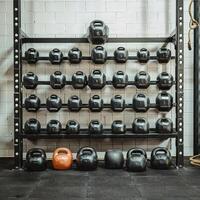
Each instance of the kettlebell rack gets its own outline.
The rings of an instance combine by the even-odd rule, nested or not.
[[[63,135],[65,134],[55,135],[42,134],[40,135],[27,135],[23,134],[23,84],[22,71],[23,63],[22,46],[27,43],[88,43],[88,38],[30,38],[22,31],[21,26],[21,0],[13,0],[13,16],[14,60],[14,149],[15,169],[19,169],[23,167],[23,142],[25,138],[32,139],[36,139],[75,138],[87,138],[94,137],[86,134],[74,135]],[[176,116],[175,129],[174,133],[168,134],[148,133],[150,134],[131,134],[131,133],[115,135],[111,134],[105,134],[97,137],[104,138],[108,137],[110,138],[114,137],[125,138],[158,138],[163,139],[172,138],[176,138],[176,163],[177,167],[182,168],[184,164],[183,139],[183,93],[184,71],[184,36],[183,27],[184,23],[183,14],[183,0],[176,0],[176,32],[169,37],[151,37],[147,38],[143,37],[133,38],[109,38],[107,43],[164,43],[163,47],[169,43],[173,43],[175,47],[176,52],[175,57],[176,66],[175,67],[175,73],[176,95],[175,99],[176,111]],[[129,58],[135,60],[135,57],[131,57]],[[41,58],[39,59],[46,60],[47,58]],[[85,57],[85,59],[90,59],[89,57]],[[151,57],[151,59],[155,59],[155,57]],[[40,82],[41,85],[44,82]],[[114,58],[110,58],[111,60]]]

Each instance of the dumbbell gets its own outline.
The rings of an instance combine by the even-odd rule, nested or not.
[[[60,71],[56,71],[56,72],[53,73],[55,74],[50,75],[50,84],[53,89],[61,89],[65,86],[66,80],[65,74],[64,76]]]
[[[32,72],[29,72],[23,76],[23,84],[26,89],[35,89],[37,87],[38,83],[38,76],[36,75]]]
[[[147,63],[149,61],[150,57],[150,52],[145,48],[140,49],[137,53],[137,60],[141,63]]]
[[[121,121],[123,120],[117,120],[113,121],[113,122],[111,126],[111,129],[113,134],[124,134],[126,131],[126,125]]]
[[[61,133],[62,126],[60,122],[57,120],[50,120],[47,125],[47,133],[50,134],[57,134]]]
[[[104,64],[106,62],[107,58],[107,52],[103,46],[96,46],[96,47],[92,49],[91,57],[92,61],[96,64]]]
[[[25,57],[26,61],[30,64],[34,64],[37,63],[37,62],[39,58],[39,53],[36,49],[32,48],[29,48],[25,53]]]
[[[38,134],[40,133],[41,125],[39,121],[36,119],[32,118],[28,120],[27,120],[24,125],[24,133],[27,134]]]
[[[161,118],[157,120],[156,125],[156,131],[159,133],[172,133],[173,131],[173,121],[172,123],[171,119],[167,118]]]
[[[52,65],[53,64],[61,64],[61,63],[63,60],[63,53],[58,49],[57,48],[53,49],[52,51],[50,51],[49,55],[49,59]]]
[[[72,79],[72,84],[73,88],[78,89],[82,89],[86,87],[87,83],[87,76],[81,71],[77,71],[77,72],[73,74]]]
[[[143,71],[138,72],[135,76],[135,86],[139,89],[147,89],[149,87],[150,83],[150,76],[147,72]]]
[[[58,112],[62,107],[62,102],[61,98],[54,94],[52,95],[51,96],[47,98],[46,103],[47,110],[50,112]]]
[[[125,88],[127,86],[128,82],[128,76],[126,73],[125,75],[123,71],[119,71],[117,72],[113,75],[112,83],[115,88]]]
[[[93,120],[89,123],[88,130],[89,128],[89,133],[92,134],[102,134],[103,132],[103,124],[97,120]]]
[[[88,34],[89,32],[88,38],[89,42],[91,42],[93,44],[103,44],[107,42],[109,33],[109,29],[108,27],[103,21],[99,20],[95,20],[91,22],[89,27],[88,30]]]
[[[77,112],[81,110],[82,102],[82,101],[78,96],[74,95],[72,96],[68,99],[68,109],[73,112]]]
[[[70,63],[75,64],[77,64],[81,62],[82,58],[82,52],[77,48],[72,48],[68,53],[68,58]]]
[[[24,102],[25,108],[28,112],[37,112],[40,108],[41,101],[40,100],[38,96],[37,98],[37,96],[33,94],[31,95],[25,99],[25,104]]]
[[[80,124],[75,120],[69,120],[66,125],[66,133],[69,134],[78,134],[80,130]]]
[[[89,109],[93,112],[101,112],[104,106],[103,98],[102,100],[100,97],[101,96],[95,95],[91,97],[89,101]]]
[[[111,100],[111,109],[116,112],[122,112],[125,108],[125,101],[121,95],[115,95]]]
[[[156,98],[156,106],[159,111],[166,111],[166,112],[171,110],[173,106],[173,99],[172,95],[168,94],[170,93],[165,92],[161,92],[161,94],[160,92]]]
[[[150,106],[150,99],[144,94],[136,94],[133,99],[133,105],[132,103],[133,109],[137,112],[147,112]]]
[[[99,70],[95,70],[89,75],[88,80],[88,86],[92,89],[102,89],[106,84],[106,75]]]
[[[168,63],[170,61],[171,57],[171,50],[166,48],[167,47],[163,47],[157,50],[157,59],[159,63]]]
[[[161,90],[168,90],[172,87],[173,83],[173,76],[170,74],[166,72],[164,72],[160,73],[157,77],[157,87]]]
[[[123,47],[118,47],[114,52],[114,58],[117,63],[126,63],[128,59],[128,51]]]
[[[149,124],[146,120],[145,118],[136,118],[133,123],[132,125],[132,129],[133,133],[134,133],[141,134],[139,133],[144,134],[149,133]]]

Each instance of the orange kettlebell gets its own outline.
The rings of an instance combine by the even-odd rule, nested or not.
[[[72,167],[73,159],[72,153],[69,149],[65,148],[58,148],[54,151],[52,160],[53,168],[59,170],[66,170],[71,168]]]

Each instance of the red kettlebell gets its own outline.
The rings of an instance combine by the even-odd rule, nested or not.
[[[54,151],[52,160],[53,168],[57,170],[66,170],[71,168],[72,167],[73,159],[72,153],[69,149],[65,148],[58,148]]]

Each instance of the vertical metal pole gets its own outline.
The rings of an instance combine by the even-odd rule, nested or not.
[[[183,121],[184,123],[183,116],[183,112],[184,114],[183,107],[183,89],[184,83],[183,85],[184,79],[184,37],[183,33],[184,21],[183,11],[184,7],[183,4],[183,0],[176,0],[176,105],[176,130],[178,134],[178,135],[176,143],[176,166],[182,168],[184,164],[184,158],[183,137],[183,126],[184,128]]]
[[[14,44],[14,149],[15,169],[17,169],[22,168],[23,162],[23,141],[21,137],[20,137],[22,130],[22,111],[21,107],[22,103],[21,80],[22,75],[21,72],[21,60],[22,56],[21,54],[22,50],[21,39],[21,0],[13,0],[13,30],[14,36],[13,34]]]
[[[194,30],[194,153],[195,155],[200,154],[200,106],[199,108],[200,104],[200,33],[199,26],[198,28]],[[200,0],[194,0],[194,17],[198,22],[200,18]]]

